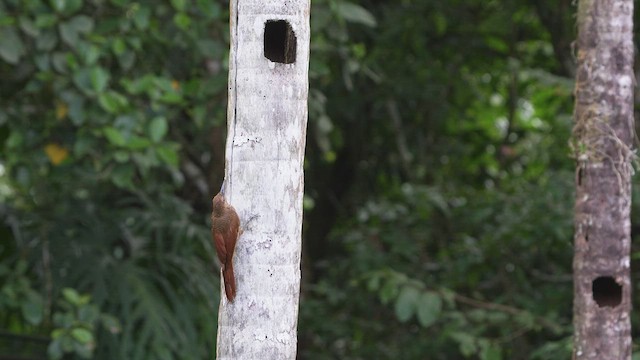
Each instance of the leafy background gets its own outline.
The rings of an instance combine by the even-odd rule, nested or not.
[[[575,7],[570,0],[363,1],[313,0],[311,13],[310,118],[307,144],[303,278],[299,325],[300,359],[430,358],[435,359],[567,359],[571,348],[573,162],[567,144],[571,132],[574,20]],[[197,0],[145,1],[109,0],[4,0],[0,2],[0,344],[0,355],[39,359],[206,359],[214,354],[219,281],[208,228],[210,201],[223,177],[228,49],[228,2]],[[640,227],[634,219],[634,237]]]

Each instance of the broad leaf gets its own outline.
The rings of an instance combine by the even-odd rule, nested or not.
[[[14,27],[0,27],[0,58],[7,62],[11,64],[17,64],[20,59],[25,53],[25,49],[22,41]]]
[[[128,105],[128,101],[125,97],[118,93],[114,91],[109,91],[98,96],[99,103],[103,109],[110,113],[115,114],[120,112],[125,109]]]
[[[84,344],[93,341],[93,334],[88,330],[84,328],[76,327],[71,332],[72,337],[76,340],[82,344]]]
[[[442,301],[440,296],[434,292],[426,291],[421,295],[417,305],[417,317],[419,322],[422,326],[426,328],[430,326],[437,321],[441,313],[442,307]]]
[[[109,80],[109,73],[104,69],[100,67],[95,67],[90,70],[90,78],[93,89],[98,93],[100,93],[104,91],[106,87]]]
[[[122,133],[117,129],[113,127],[108,127],[104,129],[103,128],[103,132],[108,141],[112,144],[118,146],[123,146],[127,143]]]
[[[358,23],[371,27],[375,27],[377,24],[375,17],[371,13],[361,6],[350,2],[341,2],[337,4],[337,10],[338,14],[346,20],[351,22]]]
[[[166,134],[168,130],[168,124],[166,118],[162,117],[156,117],[150,122],[149,129],[149,135],[152,141],[159,142]]]
[[[401,322],[405,322],[409,320],[414,314],[416,309],[416,304],[418,299],[420,295],[420,291],[416,288],[412,286],[404,286],[401,290],[395,304],[395,312],[397,317]]]

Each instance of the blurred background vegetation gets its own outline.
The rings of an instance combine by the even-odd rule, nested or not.
[[[306,164],[303,282],[299,324],[299,359],[568,359],[571,349],[573,164],[568,145],[572,124],[574,6],[571,0],[362,0],[313,0],[308,133]],[[228,2],[207,0],[0,0],[0,359],[210,359],[214,355],[219,281],[209,230],[210,200],[222,182],[225,134],[228,48]],[[640,226],[637,216],[633,221],[634,238]],[[636,244],[632,256],[638,260],[640,252]],[[635,261],[632,276],[640,279]]]

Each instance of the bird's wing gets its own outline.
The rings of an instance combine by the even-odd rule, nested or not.
[[[219,259],[222,264],[225,264],[227,259],[227,252],[226,245],[224,239],[223,234],[219,232],[213,231],[214,243],[217,253]]]

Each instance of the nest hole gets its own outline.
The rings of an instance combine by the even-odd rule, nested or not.
[[[616,307],[622,302],[622,286],[616,282],[614,278],[609,276],[605,276],[603,277],[599,277],[594,280],[592,284],[592,292],[594,301],[598,304],[599,307]]]
[[[265,23],[264,40],[264,56],[273,62],[288,64],[294,63],[296,59],[296,46],[297,40],[294,32],[289,22],[282,20],[269,20]]]

